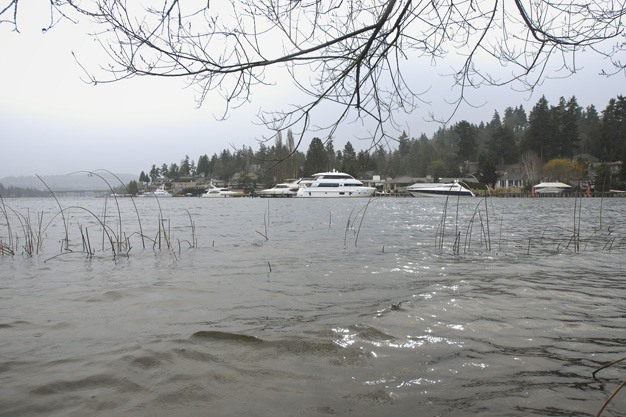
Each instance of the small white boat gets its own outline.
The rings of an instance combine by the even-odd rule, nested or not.
[[[164,185],[162,185],[156,189],[152,192],[143,194],[146,196],[162,198],[160,197],[172,197],[172,194],[165,190]]]
[[[295,196],[300,188],[298,184],[294,183],[280,183],[271,188],[262,190],[257,192],[257,195],[263,197],[290,197]]]
[[[367,187],[360,181],[348,174],[335,171],[330,172],[315,173],[312,177],[303,179],[299,181],[300,187],[296,195],[298,197],[369,197],[373,195],[376,190],[374,187]]]
[[[211,185],[208,189],[206,193],[205,193],[200,196],[206,198],[223,197],[221,198],[227,197],[231,197],[242,196],[243,194],[239,192],[231,190],[227,188],[222,188],[216,187]]]
[[[416,183],[406,188],[406,189],[413,197],[420,197],[424,196],[429,197],[466,196],[474,197],[475,195],[472,191],[457,182],[451,183]]]

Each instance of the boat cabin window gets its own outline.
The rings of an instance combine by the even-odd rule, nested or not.
[[[353,179],[353,177],[348,175],[322,175],[324,176],[320,176],[320,178],[327,179]]]

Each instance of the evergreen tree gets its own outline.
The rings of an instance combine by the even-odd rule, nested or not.
[[[324,172],[327,168],[328,162],[328,158],[326,150],[323,143],[319,138],[316,137],[311,140],[306,156],[306,160],[304,166],[304,175],[309,176],[319,172]]]
[[[471,160],[475,154],[477,141],[477,130],[475,126],[464,120],[458,123],[452,128],[458,137],[457,146],[457,155],[460,162],[467,160]]]
[[[175,163],[171,163],[168,169],[168,178],[175,180],[177,180],[180,176],[180,170],[179,166]]]
[[[599,114],[593,105],[589,105],[581,114],[579,138],[580,136],[580,151],[597,157],[601,154],[600,146],[601,128],[601,122]]]
[[[509,164],[516,162],[518,158],[513,131],[501,124],[500,126],[495,128],[491,135],[492,137],[489,143],[489,148],[488,152],[492,155],[492,160],[502,165]]]
[[[524,135],[522,146],[523,151],[531,150],[536,152],[542,160],[551,159],[554,153],[553,140],[557,133],[547,100],[543,95],[533,108],[529,116],[529,125]]]
[[[166,178],[170,178],[169,174],[169,170],[168,165],[164,163],[161,168],[160,171],[160,173],[161,177]]]
[[[188,155],[186,155],[184,160],[181,163],[178,173],[179,176],[185,177],[190,176],[191,170],[191,168],[190,159]]]
[[[209,176],[209,160],[208,156],[205,154],[198,158],[198,161],[196,171],[197,174],[205,178]]]
[[[352,144],[348,141],[344,147],[343,154],[342,152],[343,158],[341,168],[342,171],[351,175],[356,176],[358,173],[358,166],[356,154]]]
[[[494,187],[497,180],[498,180],[498,176],[496,168],[496,162],[493,157],[486,153],[482,153],[479,158],[479,168],[478,177],[482,183],[487,184],[492,187]]]
[[[129,194],[134,195],[132,196],[137,195],[139,188],[137,182],[138,181],[133,180],[129,182],[126,188],[127,189]]]
[[[626,141],[626,97],[619,95],[617,99],[611,99],[608,104],[602,115],[602,120],[600,140],[600,155],[598,155],[603,161],[610,162],[624,158],[624,148]]]
[[[567,101],[561,120],[560,132],[561,134],[560,149],[559,156],[562,156],[572,158],[576,152],[580,149],[579,142],[579,125],[581,118],[581,109],[577,102],[576,98],[573,96]]]
[[[336,154],[334,148],[334,144],[332,138],[330,138],[326,141],[325,148],[325,149],[327,157],[327,165],[325,170],[328,171],[332,171],[330,170],[336,169]]]
[[[155,182],[160,176],[160,170],[155,166],[157,165],[152,165],[152,166],[149,172],[149,175],[151,182]]]

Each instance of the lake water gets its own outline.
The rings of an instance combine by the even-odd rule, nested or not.
[[[446,211],[444,200],[409,198],[351,199],[204,199],[198,198],[140,199],[122,199],[86,198],[62,198],[63,215],[54,199],[4,199],[6,215],[0,214],[0,239],[7,246],[10,226],[15,256],[0,254],[0,416],[503,416],[593,416],[626,376],[626,362],[608,368],[591,377],[594,369],[626,355],[626,199],[489,199],[487,212],[481,198],[450,200]],[[626,415],[626,392],[618,393],[601,415]],[[25,251],[27,230],[36,237],[31,257]],[[61,252],[66,229],[72,252]],[[110,248],[122,236],[129,245]]]

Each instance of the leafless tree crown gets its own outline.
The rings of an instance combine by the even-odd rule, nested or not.
[[[110,57],[106,73],[91,75],[92,82],[109,82],[136,76],[182,77],[199,89],[199,104],[212,92],[219,92],[225,104],[225,115],[232,108],[252,100],[253,89],[260,85],[296,86],[299,90],[297,98],[284,109],[263,112],[259,115],[267,125],[277,130],[297,126],[302,129],[313,128],[312,117],[322,101],[333,103],[337,110],[335,118],[325,127],[330,135],[339,123],[356,119],[372,119],[376,128],[372,134],[376,141],[386,136],[385,127],[392,125],[398,111],[409,112],[428,98],[428,85],[420,85],[411,68],[444,63],[458,93],[453,109],[465,102],[465,90],[482,86],[511,84],[531,90],[552,70],[571,73],[579,70],[576,59],[580,52],[595,52],[607,59],[607,73],[625,72],[625,64],[619,60],[625,45],[624,33],[625,1],[594,0],[583,2],[532,0],[235,0],[224,1],[169,0],[137,2],[133,0],[50,0],[51,26],[61,18],[87,16],[96,23],[98,39]],[[0,22],[12,24],[19,30],[19,0],[12,0],[0,10]]]

